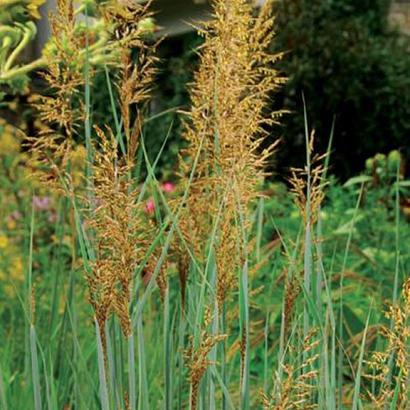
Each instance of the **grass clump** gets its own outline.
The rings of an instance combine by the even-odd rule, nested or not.
[[[205,41],[199,50],[200,64],[190,89],[191,109],[183,114],[186,146],[181,153],[175,183],[158,181],[156,168],[161,154],[152,161],[145,144],[145,126],[157,117],[150,115],[149,104],[156,74],[156,45],[148,5],[108,2],[75,6],[70,0],[61,0],[53,24],[54,39],[48,51],[55,56],[43,73],[50,92],[33,99],[40,121],[38,134],[20,138],[29,150],[12,149],[0,155],[5,162],[25,154],[16,169],[27,168],[37,177],[32,190],[14,190],[9,183],[0,192],[4,201],[13,205],[3,211],[7,223],[0,227],[0,252],[10,271],[12,255],[21,250],[21,276],[0,267],[0,298],[9,302],[0,309],[0,319],[6,323],[1,332],[7,343],[0,349],[1,361],[0,391],[3,408],[204,409],[278,409],[408,408],[408,282],[405,277],[410,259],[404,244],[410,235],[403,211],[407,192],[402,156],[399,152],[367,162],[367,173],[353,179],[343,187],[329,175],[331,141],[326,155],[316,156],[305,112],[306,167],[292,170],[289,188],[266,182],[266,162],[277,147],[266,142],[267,129],[283,112],[268,112],[268,104],[284,81],[274,67],[281,55],[272,55],[267,51],[274,40],[272,6],[268,1],[257,13],[246,0],[215,1],[212,19],[199,30]],[[104,73],[114,125],[94,122],[93,78]],[[387,299],[394,300],[385,319],[380,313]],[[85,11],[85,24],[75,16]]]

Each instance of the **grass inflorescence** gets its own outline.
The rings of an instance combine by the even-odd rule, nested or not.
[[[0,350],[0,405],[6,409],[211,409],[359,409],[370,408],[407,409],[409,405],[410,284],[406,276],[410,257],[403,244],[410,234],[401,205],[407,192],[401,153],[373,159],[370,175],[361,175],[341,187],[330,174],[332,133],[327,153],[315,155],[314,134],[308,127],[308,103],[305,107],[306,165],[290,170],[287,187],[269,183],[268,164],[279,145],[271,142],[270,130],[284,112],[271,112],[268,106],[286,80],[274,66],[284,54],[270,54],[275,27],[271,1],[256,9],[246,0],[214,0],[212,18],[198,29],[204,40],[198,51],[199,65],[190,88],[190,108],[179,114],[183,117],[185,146],[179,157],[173,182],[158,180],[157,164],[168,138],[154,161],[147,151],[145,124],[157,118],[150,105],[159,63],[156,54],[158,43],[149,3],[126,1],[84,2],[79,5],[70,0],[59,0],[56,14],[51,17],[52,37],[44,52],[50,58],[41,75],[49,91],[29,98],[37,116],[34,134],[22,137],[23,152],[13,146],[1,156],[7,166],[10,155],[25,155],[14,163],[7,178],[29,181],[31,189],[7,185],[0,192],[5,201],[12,198],[16,207],[5,219],[5,227],[0,227],[0,285],[0,297],[7,296],[7,307],[0,310],[1,320],[8,320],[2,335],[7,342]],[[97,123],[93,114],[94,79],[103,72],[113,121]]]

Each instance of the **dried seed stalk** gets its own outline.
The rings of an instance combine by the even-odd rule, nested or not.
[[[398,303],[390,307],[386,313],[386,317],[392,320],[393,326],[390,328],[383,326],[382,333],[387,340],[387,344],[386,349],[382,352],[375,352],[368,363],[370,367],[377,374],[367,374],[366,378],[376,380],[380,385],[378,393],[374,395],[368,392],[371,402],[376,409],[383,409],[387,407],[392,403],[393,398],[397,393],[397,399],[396,403],[397,409],[402,410],[408,409],[410,405],[409,384],[410,386],[410,278],[403,284],[402,297],[402,303]]]
[[[248,208],[258,195],[257,186],[265,176],[264,167],[274,148],[274,143],[262,151],[261,146],[266,134],[264,127],[276,121],[278,113],[266,114],[267,101],[284,81],[272,66],[281,55],[269,55],[268,47],[273,37],[273,18],[270,13],[271,5],[266,3],[258,17],[254,17],[251,5],[246,0],[216,0],[214,7],[214,19],[199,32],[206,39],[200,53],[200,66],[191,90],[192,109],[186,122],[185,136],[189,147],[182,153],[181,168],[185,177],[190,174],[193,159],[200,153],[186,208],[186,215],[182,222],[182,229],[198,257],[203,256],[204,247],[210,236],[213,224],[222,202],[219,234],[215,248],[216,260],[218,271],[217,286],[218,304],[222,305],[229,290],[235,286],[237,269],[244,262],[245,244],[241,241],[243,224],[247,228],[249,224]]]
[[[125,336],[131,335],[131,327],[129,309],[132,282],[137,267],[143,260],[145,255],[155,236],[156,228],[145,212],[144,204],[136,202],[139,195],[139,186],[135,187],[129,178],[130,168],[124,158],[118,158],[118,144],[111,130],[104,132],[97,128],[100,144],[96,152],[93,167],[93,184],[92,199],[93,203],[89,204],[87,224],[91,229],[95,243],[96,259],[92,264],[92,271],[88,278],[90,301],[94,309],[100,328],[104,329],[105,324],[111,313],[115,313],[118,317]],[[154,270],[158,255],[154,254],[145,269]],[[162,290],[166,284],[165,279],[160,275],[159,283]]]
[[[307,358],[298,366],[289,363],[283,365],[284,378],[274,391],[269,394],[262,391],[260,392],[262,404],[265,410],[286,410],[313,409],[318,407],[312,403],[312,396],[315,391],[314,381],[318,375],[318,371],[313,369],[313,365],[317,362],[319,355],[315,353],[311,354],[310,352],[314,352],[321,342],[317,338],[317,329],[313,329],[306,337],[303,342],[301,356]]]
[[[225,335],[217,335],[209,334],[205,329],[201,333],[199,341],[196,348],[194,346],[194,341],[192,335],[190,338],[190,342],[191,346],[185,351],[185,356],[187,360],[187,364],[189,371],[189,378],[191,390],[190,403],[192,409],[196,409],[199,386],[202,378],[209,365],[214,363],[208,359],[208,355],[216,344],[225,340],[227,336]],[[207,328],[212,321],[212,316],[209,309],[205,310],[204,327]]]
[[[97,4],[97,12],[105,29],[96,41],[79,30],[72,0],[59,0],[57,14],[52,18],[53,48],[53,58],[43,76],[51,88],[50,95],[38,97],[36,106],[46,126],[41,134],[32,139],[34,160],[41,164],[42,176],[50,188],[50,181],[66,195],[76,195],[76,200],[84,204],[85,228],[89,230],[90,242],[94,249],[95,259],[90,261],[91,271],[86,273],[89,289],[89,298],[101,331],[101,337],[105,349],[105,323],[113,312],[117,315],[125,335],[131,335],[129,309],[131,286],[134,275],[154,237],[155,227],[144,212],[143,205],[138,203],[139,189],[131,177],[136,152],[141,134],[142,114],[144,106],[149,97],[155,69],[155,44],[146,44],[146,33],[141,26],[141,21],[150,15],[146,6],[127,0],[119,2],[112,0]],[[78,144],[78,125],[85,121],[86,109],[81,100],[81,89],[87,82],[92,89],[92,79],[101,58],[103,63],[113,65],[118,73],[117,86],[123,129],[126,141],[122,152],[118,146],[117,137],[108,126],[103,129],[94,127],[97,142],[89,144],[93,155],[88,155],[89,165],[87,195],[74,190],[70,173],[71,149]],[[158,279],[162,294],[167,284],[163,272]],[[150,260],[146,269],[153,270],[157,259],[155,254]],[[131,50],[139,54],[136,61],[131,60]]]

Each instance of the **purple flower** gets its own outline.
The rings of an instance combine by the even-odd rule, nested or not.
[[[46,196],[34,196],[33,199],[33,205],[35,210],[40,211],[48,210],[49,209],[51,205],[51,201],[50,197]]]

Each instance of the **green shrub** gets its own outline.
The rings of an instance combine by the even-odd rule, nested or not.
[[[335,117],[335,153],[334,160],[337,174],[345,178],[359,171],[359,166],[365,159],[379,151],[383,152],[405,145],[410,129],[410,54],[406,52],[405,39],[388,27],[387,20],[390,0],[364,0],[359,2],[352,0],[292,0],[277,3],[277,40],[274,47],[287,52],[280,64],[289,81],[278,104],[287,107],[292,113],[283,118],[281,131],[285,141],[282,151],[282,162],[301,163],[304,153],[302,92],[305,97],[311,127],[315,128],[320,149],[325,149],[332,123]]]

